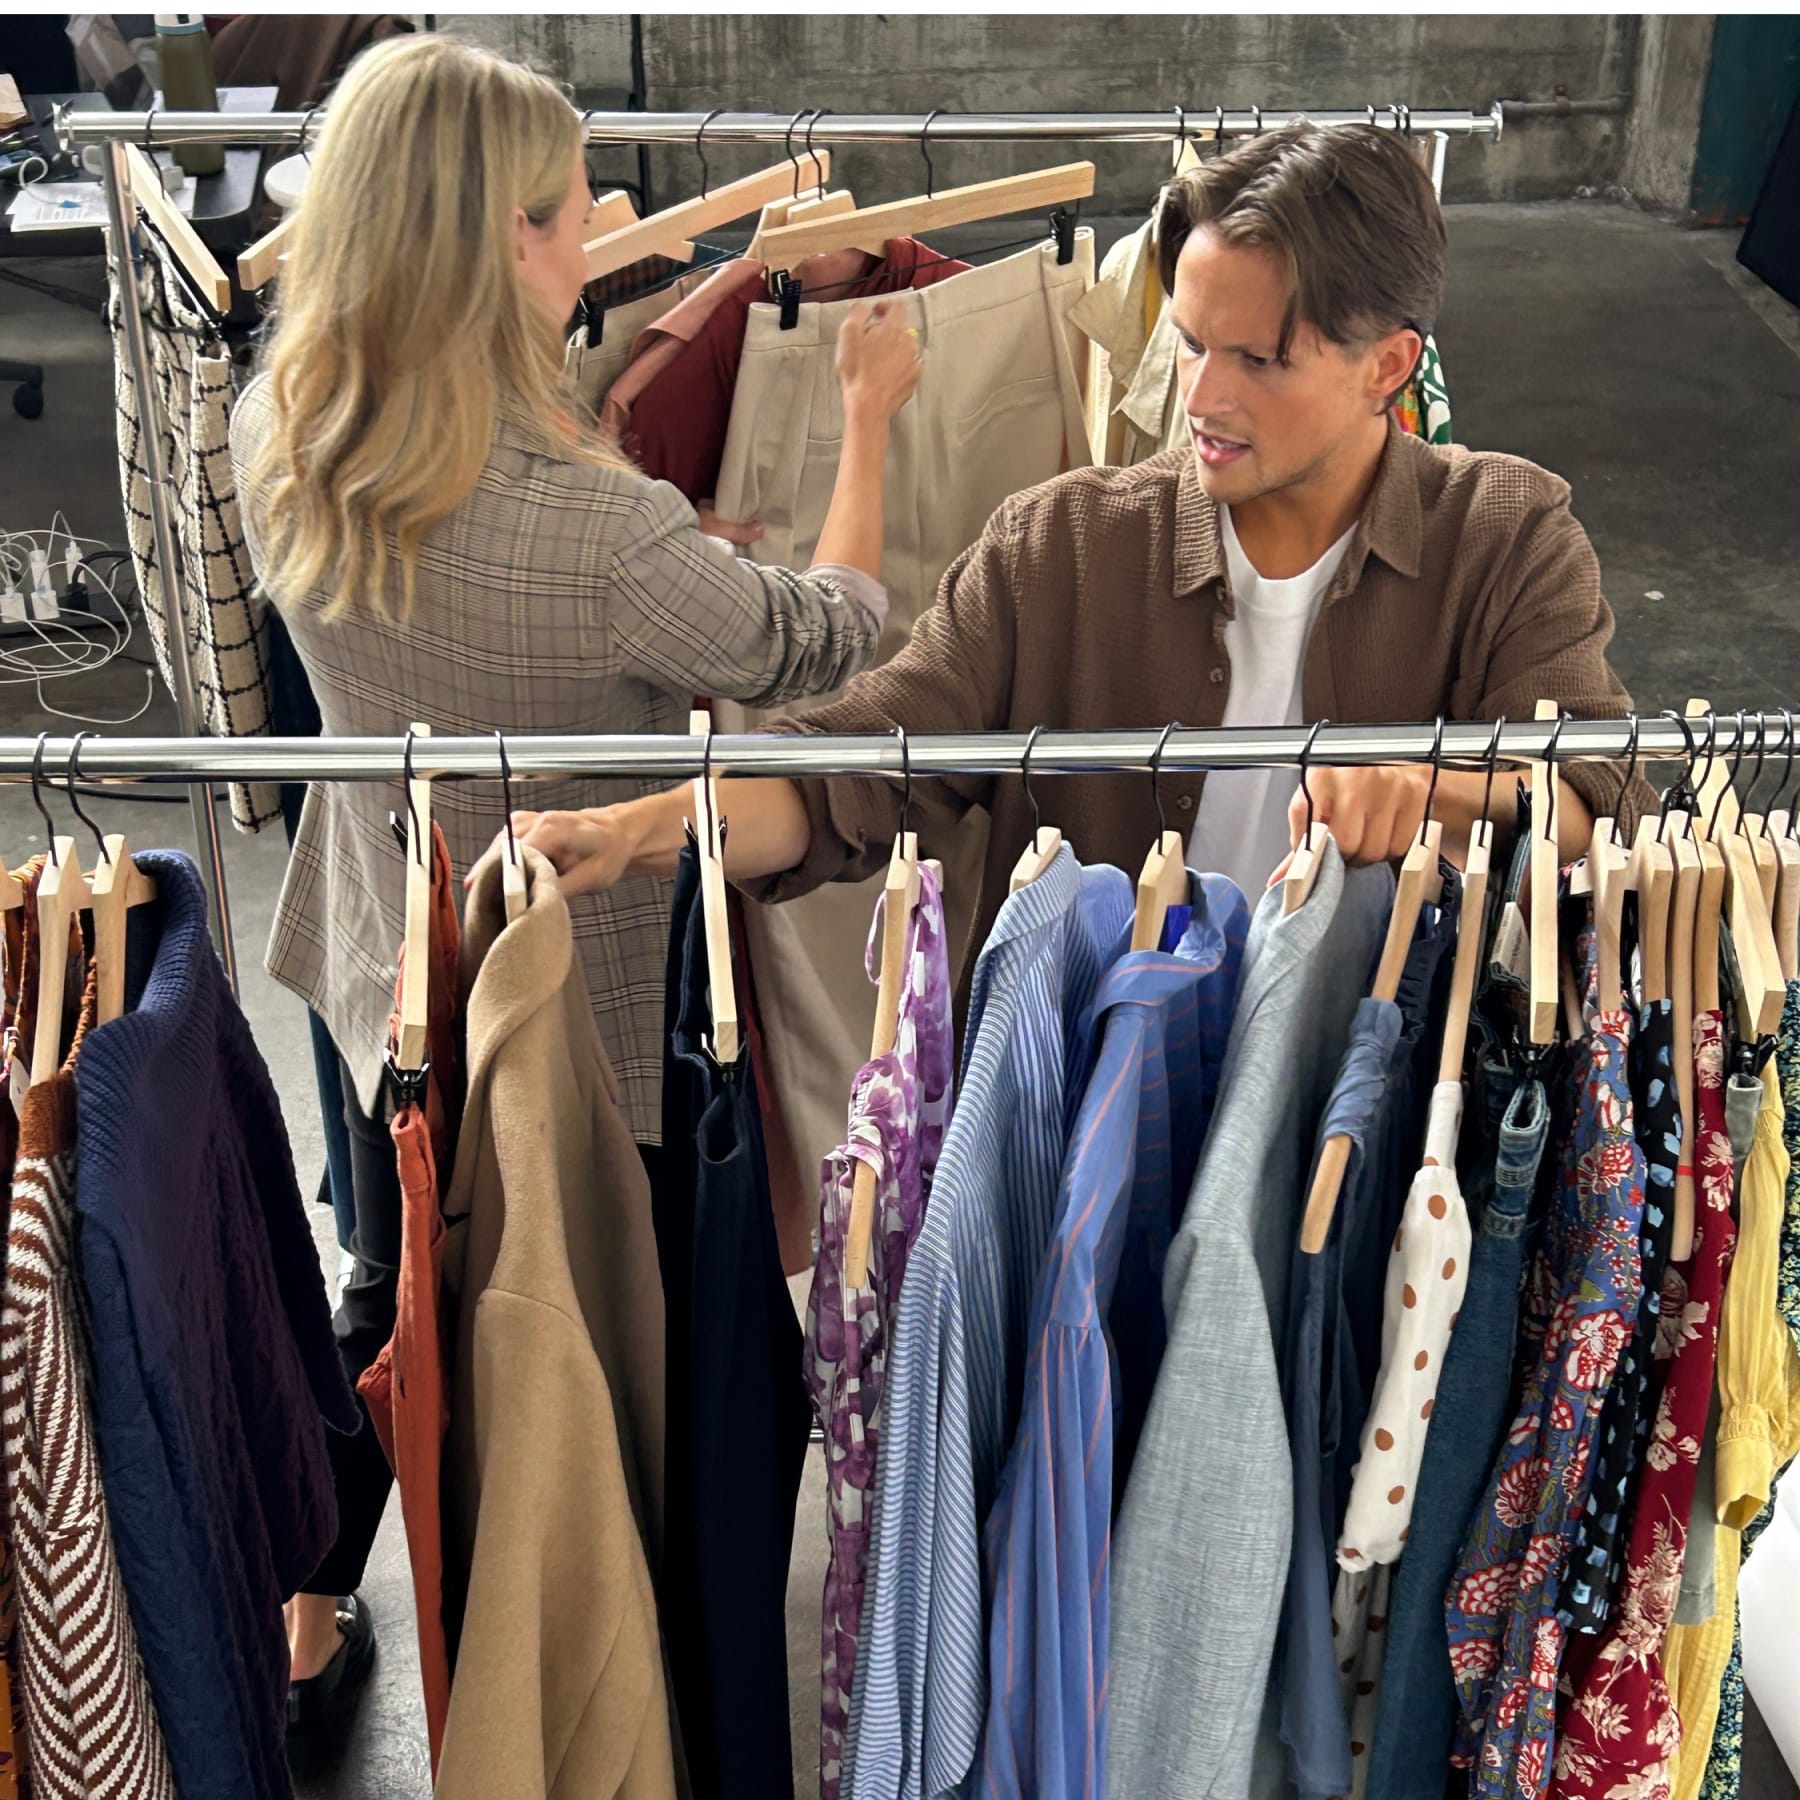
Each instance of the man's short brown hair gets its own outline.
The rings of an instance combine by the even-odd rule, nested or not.
[[[1396,132],[1365,125],[1324,128],[1298,119],[1209,161],[1167,185],[1157,205],[1156,224],[1160,278],[1166,295],[1173,295],[1177,261],[1192,231],[1204,228],[1226,243],[1272,249],[1286,264],[1288,299],[1277,352],[1285,361],[1297,326],[1306,322],[1338,346],[1366,342],[1407,326],[1426,336],[1436,324],[1446,280],[1446,232],[1437,196],[1413,145]]]

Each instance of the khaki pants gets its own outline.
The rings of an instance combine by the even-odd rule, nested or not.
[[[600,321],[601,341],[589,347],[587,324],[579,325],[566,344],[564,371],[587,406],[597,411],[614,382],[628,365],[637,335],[654,325],[715,272],[709,264],[651,294],[606,309]]]
[[[1066,267],[1048,244],[917,291],[889,297],[918,332],[923,361],[919,389],[894,422],[885,470],[883,576],[892,607],[876,661],[885,661],[903,648],[951,562],[979,536],[993,511],[1009,496],[1090,460],[1082,400],[1083,340],[1066,315],[1094,282],[1093,236],[1084,230]],[[851,1085],[870,1052],[877,988],[864,974],[864,955],[882,877],[864,882],[831,886],[777,907],[745,906],[746,937],[766,1045],[765,1078],[782,1116],[769,1130],[771,1183],[788,1266],[816,1215],[820,1163],[844,1138]],[[748,554],[761,563],[803,568],[811,561],[835,481],[844,423],[834,355],[838,329],[856,301],[803,305],[797,328],[783,333],[774,304],[752,307],[715,502],[722,517],[760,520],[765,536]],[[976,810],[943,842],[921,842],[921,854],[942,861],[951,954],[964,945],[974,916],[987,839],[987,816]],[[753,729],[770,716],[722,702],[713,709],[719,731]],[[784,710],[801,713],[830,696]]]

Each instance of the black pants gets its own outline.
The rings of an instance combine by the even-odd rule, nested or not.
[[[353,1387],[391,1337],[395,1323],[402,1205],[395,1150],[390,1136],[385,1095],[374,1118],[361,1111],[350,1070],[340,1060],[344,1124],[348,1143],[355,1221],[349,1246],[356,1263],[334,1316],[334,1330],[344,1370]],[[360,1397],[362,1428],[352,1436],[327,1431],[339,1513],[339,1532],[331,1551],[302,1591],[317,1595],[346,1595],[360,1585],[392,1486],[392,1472]]]
[[[802,1338],[780,1262],[749,1051],[729,1070],[719,1070],[699,1041],[710,1032],[704,937],[694,852],[683,850],[677,876],[666,1000],[670,1047],[665,1056],[662,1151],[647,1156],[666,1309],[666,1500],[662,1609],[683,1744],[695,1792],[716,1800],[790,1800],[793,1794],[786,1656],[785,1600],[796,1505],[811,1415],[801,1371]]]

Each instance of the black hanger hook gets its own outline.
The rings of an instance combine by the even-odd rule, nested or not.
[[[1250,108],[1254,123],[1253,135],[1261,135],[1263,131],[1263,117],[1260,105],[1254,105]]]
[[[1187,125],[1185,107],[1178,102],[1174,108],[1177,115],[1177,161],[1187,142]]]
[[[90,832],[94,838],[101,861],[110,866],[112,858],[101,829],[81,808],[75,784],[78,778],[79,759],[82,741],[92,733],[80,730],[74,737],[65,774],[65,792],[74,815]]]
[[[409,724],[403,752],[403,773],[410,830],[409,841],[413,846],[415,859],[421,866],[427,866],[422,827],[418,815],[413,792],[414,773],[413,764],[414,729]]]
[[[704,146],[704,135],[707,128],[725,109],[716,107],[703,119],[696,133],[695,142],[695,150],[701,166],[701,182],[700,197],[703,201],[709,198],[710,186],[710,167]]]
[[[1675,722],[1683,734],[1688,762],[1681,774],[1664,789],[1659,817],[1658,840],[1659,846],[1665,842],[1667,821],[1672,802],[1677,794],[1687,795],[1692,792],[1691,782],[1698,755],[1696,739],[1686,718],[1672,709],[1665,709],[1659,716]]]
[[[1753,810],[1752,801],[1760,784],[1767,757],[1767,733],[1768,723],[1766,713],[1759,708],[1755,715],[1758,729],[1756,757],[1750,782],[1745,789],[1741,800],[1738,826],[1739,834],[1748,837],[1746,822],[1748,816]],[[1763,822],[1763,835],[1766,835],[1766,818]]]
[[[1569,716],[1566,711],[1559,710],[1557,720],[1545,749],[1544,761],[1548,770],[1554,775],[1556,764],[1556,756],[1561,734]],[[1555,842],[1554,830],[1557,796],[1557,783],[1553,778],[1547,785],[1550,803],[1547,809],[1543,836],[1546,842]]]
[[[814,128],[819,121],[833,109],[814,109],[807,122],[804,137],[804,147],[807,158],[813,162],[815,178],[820,174],[812,141]]]
[[[1786,730],[1785,748],[1786,760],[1782,777],[1777,790],[1777,800],[1788,788],[1788,783],[1794,767],[1796,744],[1796,721],[1791,709],[1782,707]],[[1800,799],[1800,789],[1789,801],[1788,836],[1793,837],[1800,834],[1796,830],[1795,808]]]
[[[1506,723],[1505,714],[1497,719],[1486,753],[1486,780],[1481,814],[1477,824],[1486,823],[1491,826],[1491,801],[1502,734]]]
[[[1025,795],[1032,808],[1033,816],[1033,841],[1035,845],[1037,835],[1041,828],[1041,814],[1030,780],[1030,761],[1037,738],[1045,727],[1040,723],[1031,729],[1022,755],[1021,777]]]
[[[1314,800],[1310,790],[1309,773],[1311,759],[1318,736],[1328,721],[1322,717],[1313,726],[1299,756],[1299,782],[1307,807],[1306,831],[1302,841],[1302,847],[1309,843],[1315,818]]]
[[[1149,766],[1151,787],[1158,823],[1158,847],[1160,848],[1162,837],[1169,831],[1160,788],[1160,780],[1162,761],[1171,734],[1180,728],[1179,721],[1171,721],[1166,725],[1152,754]]]
[[[792,199],[798,201],[801,193],[800,180],[800,163],[793,146],[793,136],[801,121],[808,116],[809,109],[802,108],[793,116],[784,132],[784,149],[793,170],[793,184]]]
[[[1726,781],[1717,794],[1713,811],[1709,819],[1708,836],[1716,838],[1719,817],[1727,792],[1734,795],[1744,755],[1745,719],[1745,709],[1738,709],[1736,713],[1736,728],[1730,767]],[[1709,762],[1709,778],[1711,773],[1711,766]]]
[[[52,866],[60,866],[60,859],[57,851],[55,825],[44,801],[42,792],[44,751],[50,734],[42,731],[39,735],[34,753],[32,769],[32,793],[33,801],[45,824],[47,837],[49,859]]]
[[[1420,845],[1424,845],[1427,826],[1430,822],[1436,789],[1441,771],[1445,720],[1440,714],[1436,719],[1434,740],[1431,755],[1431,774],[1424,809],[1415,841]]]
[[[1633,711],[1629,715],[1631,729],[1628,747],[1628,765],[1621,791],[1620,807],[1615,813],[1612,826],[1612,840],[1615,848],[1623,848],[1624,844],[1620,828],[1619,813],[1622,809],[1625,796],[1629,791],[1637,770],[1639,756],[1640,722],[1639,716]]]
[[[154,164],[154,147],[152,139],[152,131],[154,116],[158,109],[153,98],[145,117],[143,150],[146,157]],[[301,130],[304,134],[304,120]]]
[[[513,801],[511,767],[503,732],[496,727],[494,734],[496,739],[503,791],[503,804],[509,863],[516,869],[519,865],[518,849],[512,823]]]
[[[912,799],[912,774],[909,744],[904,724],[896,724],[894,730],[899,742],[902,761],[903,780],[902,801],[899,828],[899,834],[904,838],[910,827],[910,811]]]
[[[934,108],[926,117],[921,129],[919,147],[926,166],[927,184],[927,201],[935,199],[935,168],[928,148],[928,134],[932,123],[942,110]]]
[[[319,108],[319,103],[315,103],[304,115],[301,124],[299,138],[300,153],[304,162],[310,167],[311,150],[308,140],[312,121]]]

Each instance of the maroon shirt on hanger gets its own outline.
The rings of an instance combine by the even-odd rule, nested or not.
[[[715,494],[751,306],[769,298],[762,283],[753,282],[723,302],[675,363],[654,379],[633,405],[630,449],[645,475],[672,483],[691,501],[710,500]],[[833,286],[818,297],[830,301],[871,297],[923,288],[967,270],[971,264],[942,256],[917,239],[898,237],[888,241],[885,256],[851,286]]]

